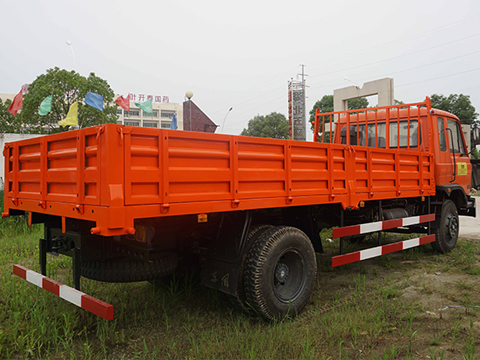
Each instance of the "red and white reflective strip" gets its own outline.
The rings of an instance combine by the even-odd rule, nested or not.
[[[66,300],[75,305],[107,320],[113,320],[113,306],[68,286],[60,283],[45,276],[19,265],[13,265],[13,274],[18,276],[41,288],[46,290],[57,296]]]
[[[332,238],[363,234],[373,232],[386,230],[404,226],[408,226],[422,223],[426,222],[430,222],[435,220],[435,214],[430,214],[426,215],[423,215],[403,218],[390,220],[381,221],[357,225],[349,226],[338,228],[333,229]]]
[[[347,254],[336,256],[332,258],[332,267],[334,267],[346,264],[364,260],[376,257],[394,252],[403,250],[414,247],[433,242],[435,241],[435,234],[434,234],[412,239],[390,244],[385,245],[363,250]]]

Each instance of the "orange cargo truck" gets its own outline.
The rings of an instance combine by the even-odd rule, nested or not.
[[[470,196],[471,167],[458,117],[431,107],[429,98],[424,102],[316,115],[314,142],[307,142],[133,127],[109,124],[5,144],[5,183],[4,216],[28,214],[29,223],[43,223],[45,231],[39,242],[41,274],[14,264],[15,274],[79,306],[107,319],[113,318],[113,307],[79,291],[81,277],[107,282],[151,281],[172,274],[186,264],[198,264],[203,284],[231,295],[232,301],[245,310],[252,309],[267,319],[279,318],[288,313],[295,315],[306,305],[315,283],[317,263],[315,252],[322,252],[320,229],[334,227],[333,237],[340,238],[340,254],[332,258],[332,265],[337,266],[429,243],[439,252],[448,252],[456,245],[459,228],[459,215],[475,216],[475,202]],[[46,277],[47,252],[73,257],[73,289]],[[370,232],[379,232],[378,246],[348,254],[343,253],[343,238],[360,238]],[[423,235],[403,242],[383,244],[379,231],[395,231]],[[334,121],[334,132],[330,134],[324,131],[324,122]]]

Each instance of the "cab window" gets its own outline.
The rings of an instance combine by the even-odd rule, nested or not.
[[[447,122],[449,137],[450,151],[453,152],[457,153],[466,154],[466,151],[463,142],[462,135],[462,131],[459,123],[453,120],[448,119]]]
[[[357,135],[357,125],[350,125],[350,145],[367,146],[367,140],[368,142],[368,147],[385,148],[386,127],[386,123],[378,123],[376,131],[375,130],[375,124],[368,124],[368,137],[366,131],[366,125],[362,124],[358,126],[359,132]],[[345,125],[341,130],[340,134],[341,138],[341,144],[347,144],[347,128]],[[358,138],[358,144],[356,143]]]
[[[445,135],[444,122],[442,118],[438,118],[437,121],[439,138],[439,142],[440,150],[442,151],[446,151],[446,142]]]
[[[390,121],[389,134],[389,148],[397,148],[398,146],[401,148],[414,147],[418,146],[418,120],[410,120],[410,122],[404,120],[399,122],[395,121]]]

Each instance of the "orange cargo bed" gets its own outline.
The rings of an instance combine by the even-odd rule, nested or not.
[[[134,127],[108,124],[99,126],[10,143],[5,145],[5,208],[3,216],[8,216],[12,209],[61,216],[64,224],[67,217],[95,221],[94,233],[106,236],[132,233],[135,219],[253,209],[336,203],[356,209],[360,201],[435,195],[432,154],[424,152],[306,142]]]

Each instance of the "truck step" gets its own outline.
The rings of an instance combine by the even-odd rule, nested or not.
[[[429,243],[434,242],[436,238],[435,239],[435,234],[425,236],[390,244],[385,245],[367,249],[355,252],[342,255],[336,256],[332,258],[332,267],[334,267],[347,264],[372,258],[387,254],[394,252],[399,251]]]
[[[113,320],[113,314],[114,308],[113,306],[68,286],[60,283],[47,277],[22,266],[15,264],[13,267],[13,273],[23,279],[41,288],[46,290],[59,297],[79,307],[103,318],[107,320]]]

